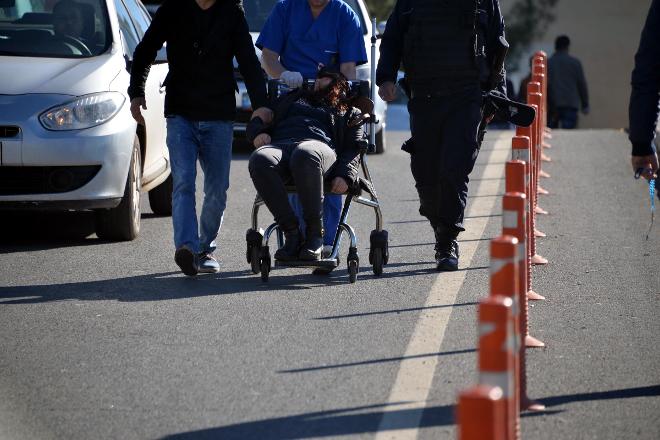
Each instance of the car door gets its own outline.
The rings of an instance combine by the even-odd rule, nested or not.
[[[157,59],[150,70],[145,87],[145,97],[148,109],[142,111],[145,120],[147,145],[143,146],[143,184],[146,184],[161,175],[167,169],[169,161],[169,155],[166,145],[166,124],[164,116],[164,101],[165,91],[162,85],[168,72],[168,66],[165,59]],[[142,38],[150,23],[150,18],[146,10],[135,0],[115,0],[119,20],[130,60],[137,44]]]

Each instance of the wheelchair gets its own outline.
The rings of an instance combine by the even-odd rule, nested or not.
[[[376,219],[375,226],[370,235],[369,261],[376,276],[380,276],[389,259],[388,240],[388,232],[383,229],[383,219],[377,194],[367,165],[366,154],[375,151],[375,117],[373,113],[373,102],[370,98],[370,81],[349,81],[353,105],[361,109],[363,113],[371,115],[366,121],[369,135],[360,143],[359,160],[362,173],[356,184],[349,188],[345,196],[338,227],[334,238],[331,252],[317,261],[273,261],[269,245],[270,237],[275,235],[278,248],[284,245],[284,236],[277,223],[272,223],[264,230],[259,227],[258,215],[261,206],[266,205],[258,193],[254,201],[251,216],[251,228],[247,230],[246,237],[247,247],[246,258],[253,274],[261,274],[262,281],[268,281],[272,267],[307,267],[314,268],[314,274],[321,275],[328,274],[340,265],[339,251],[344,234],[348,236],[350,244],[346,260],[350,284],[356,281],[359,269],[359,258],[355,231],[347,222],[350,209],[353,202],[367,206],[374,210]],[[277,80],[269,80],[268,85],[268,99],[273,99],[290,90]],[[286,184],[287,193],[296,193],[296,186]],[[303,87],[313,87],[313,79],[304,82]],[[327,183],[324,188],[324,194],[332,194]]]

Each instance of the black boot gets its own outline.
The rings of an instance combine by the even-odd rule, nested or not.
[[[300,251],[299,256],[300,260],[312,260],[312,261],[321,259],[323,244],[323,230],[321,221],[320,220],[311,225],[307,225],[305,233],[305,240]]]
[[[435,250],[436,271],[455,271],[458,269],[459,247],[456,239],[459,234],[443,225],[434,227],[436,241]]]
[[[284,236],[284,245],[275,252],[274,256],[276,260],[285,261],[297,260],[302,240],[300,229],[297,224],[293,225],[289,225],[288,228],[282,228]]]

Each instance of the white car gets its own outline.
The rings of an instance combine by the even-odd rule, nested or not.
[[[372,29],[371,20],[364,0],[342,0],[356,12],[360,19],[369,62],[357,67],[357,80],[370,80],[371,44]],[[243,0],[246,17],[252,38],[256,42],[260,32],[273,7],[279,0]],[[237,79],[238,89],[236,96],[237,116],[235,125],[235,131],[244,132],[251,113],[251,106],[248,93],[239,71],[235,69]],[[385,142],[386,110],[388,105],[376,94],[375,105],[375,111],[378,121],[376,128],[376,153],[383,153],[386,147]],[[378,63],[380,40],[376,44],[376,63]],[[260,51],[256,48],[257,56],[261,55]]]
[[[138,235],[140,226],[140,192],[148,190],[152,210],[157,214],[171,215],[171,182],[169,157],[166,145],[163,82],[168,70],[165,58],[161,56],[151,69],[146,86],[147,110],[143,110],[146,126],[138,126],[131,116],[127,91],[133,51],[150,23],[150,16],[139,0],[65,0],[50,2],[27,0],[0,0],[0,209],[95,210],[97,236],[113,240],[132,240]]]

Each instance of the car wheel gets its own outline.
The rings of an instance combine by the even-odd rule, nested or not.
[[[164,216],[168,216],[172,214],[172,198],[173,184],[172,175],[170,174],[165,181],[150,191],[148,193],[150,206],[154,214]]]
[[[385,132],[384,128],[382,129],[376,133],[375,140],[375,148],[376,146],[375,153],[378,154],[382,154],[384,153],[386,149]]]
[[[97,210],[95,213],[95,223],[97,236],[102,239],[118,241],[129,241],[134,239],[138,236],[140,227],[140,207],[141,171],[140,143],[136,134],[133,144],[133,149],[124,194],[120,204],[116,207],[111,209]]]

